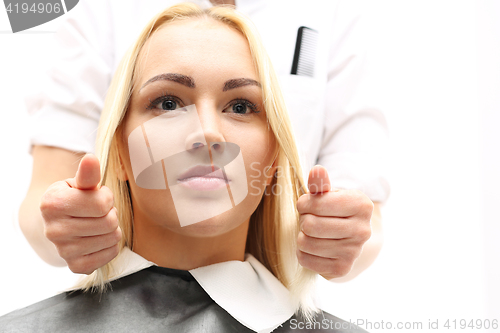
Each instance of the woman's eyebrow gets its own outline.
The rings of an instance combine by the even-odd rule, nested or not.
[[[254,85],[260,88],[261,84],[258,82],[252,79],[244,78],[239,78],[237,79],[232,79],[225,82],[223,89],[224,92],[229,90],[248,85]]]
[[[176,73],[164,73],[155,76],[151,78],[143,84],[140,90],[141,90],[146,86],[151,83],[156,82],[154,81],[164,80],[176,82],[186,86],[190,88],[195,88],[195,84],[193,79],[189,76],[184,75]]]

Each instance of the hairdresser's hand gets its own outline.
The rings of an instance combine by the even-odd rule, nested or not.
[[[121,238],[121,231],[118,225],[117,210],[113,207],[114,199],[111,190],[105,186],[99,188],[100,174],[99,160],[94,156],[89,154],[84,156],[81,161],[75,177],[54,183],[47,190],[42,197],[40,208],[44,220],[45,236],[54,243],[60,256],[67,262],[69,268],[75,273],[88,274],[112,260],[118,253],[118,243]]]
[[[328,279],[345,276],[349,273],[355,261],[360,255],[363,245],[371,237],[371,230],[370,221],[374,205],[370,199],[361,191],[332,189],[326,169],[321,166],[314,166],[311,170],[309,175],[308,186],[310,193],[302,195],[297,202],[297,208],[300,215],[300,230],[298,238],[298,247],[297,254],[299,262],[302,266],[310,269]]]

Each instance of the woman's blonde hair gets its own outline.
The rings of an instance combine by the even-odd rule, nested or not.
[[[276,75],[256,29],[250,21],[229,7],[219,6],[204,10],[193,4],[186,3],[173,6],[156,15],[146,26],[136,41],[124,56],[117,69],[109,89],[101,117],[97,136],[96,153],[101,163],[102,184],[107,186],[113,191],[121,228],[123,233],[120,249],[126,246],[133,248],[133,215],[128,183],[118,179],[116,171],[119,167],[118,144],[120,128],[128,108],[135,81],[139,53],[150,36],[162,26],[170,22],[189,19],[213,20],[224,23],[238,31],[247,39],[256,71],[261,84],[268,125],[274,134],[278,146],[277,165],[278,176],[273,178],[251,218],[245,251],[250,253],[271,271],[291,292],[293,302],[302,315],[309,319],[317,310],[312,301],[312,287],[316,277],[315,273],[300,266],[296,254],[296,242],[299,230],[299,217],[296,207],[297,199],[306,192],[295,141],[291,129],[291,125],[279,87]],[[80,286],[86,290],[93,289],[104,291],[108,280],[113,278],[113,260],[83,279]],[[273,189],[279,189],[279,193],[275,194]]]

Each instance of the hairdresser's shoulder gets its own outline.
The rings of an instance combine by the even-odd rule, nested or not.
[[[362,333],[366,331],[356,325],[352,322],[349,322],[336,317],[329,313],[324,311],[319,311],[311,322],[298,315],[294,315],[289,320],[272,332],[275,333],[295,333],[299,332],[318,333],[324,333],[328,332],[335,333]]]

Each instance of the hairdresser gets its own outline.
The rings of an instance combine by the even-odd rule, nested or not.
[[[387,145],[387,131],[383,114],[367,100],[363,83],[366,60],[366,38],[360,15],[345,1],[317,1],[314,6],[305,1],[257,0],[219,1],[193,1],[204,7],[225,3],[233,5],[254,22],[259,30],[279,78],[295,133],[302,165],[310,192],[301,196],[297,203],[301,228],[298,238],[297,254],[300,264],[333,281],[345,281],[355,277],[374,262],[382,245],[380,205],[388,198],[389,186],[384,175],[384,156]],[[142,1],[82,0],[70,13],[56,34],[58,49],[54,51],[55,60],[40,91],[28,97],[27,104],[32,123],[31,146],[33,169],[30,187],[20,209],[19,222],[25,237],[43,261],[55,266],[67,266],[75,273],[89,274],[106,264],[118,254],[121,232],[115,212],[112,192],[106,187],[99,187],[100,175],[99,164],[95,157],[83,155],[94,152],[95,135],[106,92],[119,60],[153,13],[179,2],[166,0]]]

